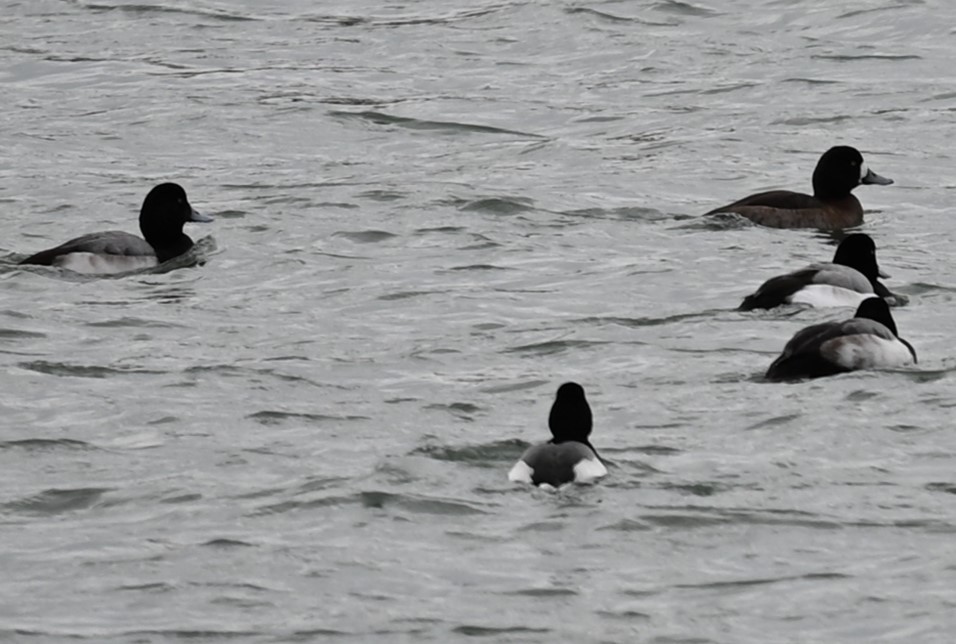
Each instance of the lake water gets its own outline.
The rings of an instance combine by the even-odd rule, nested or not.
[[[0,21],[0,207],[4,229],[0,282],[0,640],[15,642],[640,642],[666,644],[802,642],[952,642],[956,628],[956,385],[954,224],[956,4],[936,0],[676,1],[423,0],[404,3],[284,0],[37,0],[7,3]],[[920,356],[918,368],[860,373],[789,385],[765,383],[760,376],[788,338],[803,325],[852,314],[845,310],[733,311],[742,297],[778,271],[832,257],[834,239],[814,231],[761,229],[732,219],[700,220],[698,214],[751,192],[776,187],[806,190],[818,155],[833,144],[853,144],[894,186],[857,189],[890,288],[911,298],[895,319]],[[136,213],[149,187],[168,179],[184,185],[194,206],[218,221],[186,232],[216,240],[205,267],[118,279],[84,280],[9,265],[18,257],[94,229],[137,230]],[[611,473],[601,484],[551,493],[509,485],[507,471],[526,445],[547,438],[547,414],[557,386],[570,379],[585,386],[595,415],[594,441]]]

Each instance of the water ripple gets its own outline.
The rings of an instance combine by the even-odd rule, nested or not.
[[[257,19],[247,15],[224,11],[201,8],[189,8],[163,4],[110,4],[102,2],[89,2],[82,0],[71,0],[69,1],[84,9],[100,13],[116,11],[134,14],[167,13],[189,15],[226,21],[253,21]]]
[[[85,378],[108,378],[123,374],[160,374],[165,372],[138,368],[128,368],[110,367],[98,365],[81,365],[41,360],[17,363],[19,368],[49,375]]]
[[[1,506],[9,511],[22,514],[52,516],[91,508],[98,504],[104,494],[114,490],[111,488],[75,488],[71,489],[49,489],[39,493],[13,501],[5,503]]]
[[[29,452],[53,450],[77,450],[81,451],[94,450],[98,450],[99,448],[86,442],[67,438],[55,439],[30,438],[18,440],[0,441],[0,450],[13,449],[23,450]]]
[[[511,135],[528,138],[546,138],[541,135],[485,125],[447,121],[436,121],[396,116],[374,111],[361,111],[357,112],[343,111],[332,111],[329,115],[342,120],[356,120],[368,122],[377,125],[396,126],[413,130],[435,131],[451,134],[498,134]]]
[[[290,412],[275,410],[262,410],[245,416],[248,418],[264,425],[277,425],[287,421],[306,421],[310,423],[322,423],[330,421],[334,421],[338,422],[345,421],[369,420],[368,417],[356,415],[338,416],[314,413],[296,412]]]

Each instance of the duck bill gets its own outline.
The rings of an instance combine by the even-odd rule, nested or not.
[[[878,270],[878,275],[880,278],[887,279],[891,277],[892,276],[881,269]]]
[[[189,221],[193,222],[204,223],[208,223],[214,221],[213,217],[201,214],[193,208],[191,208],[190,216]]]
[[[861,184],[868,185],[889,185],[894,183],[894,180],[879,175],[868,169],[866,173],[861,180]]]

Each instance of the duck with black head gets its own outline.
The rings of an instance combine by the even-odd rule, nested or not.
[[[872,297],[863,301],[859,306],[854,317],[847,320],[827,322],[806,327],[795,334],[785,346],[781,354],[770,366],[766,374],[767,379],[777,381],[813,378],[858,370],[899,367],[918,363],[916,353],[910,343],[899,337],[897,328],[885,299]]]
[[[143,238],[121,231],[109,231],[86,234],[68,241],[56,247],[33,254],[18,263],[61,267],[78,273],[105,275],[152,267],[187,252],[193,245],[193,240],[182,231],[186,222],[211,222],[212,218],[199,213],[190,205],[185,190],[177,183],[164,183],[154,187],[147,195],[140,210],[139,223]]]
[[[738,310],[770,309],[785,304],[800,304],[816,307],[845,306],[858,306],[862,300],[871,297],[882,297],[891,305],[905,304],[906,297],[891,293],[879,279],[882,275],[876,259],[876,246],[871,237],[863,233],[854,233],[844,238],[836,250],[832,263],[815,263],[787,274],[774,277],[766,281],[752,294],[745,297]]]
[[[572,381],[560,386],[550,412],[549,425],[553,438],[546,443],[538,444],[527,449],[509,472],[509,480],[556,488],[567,483],[588,483],[607,475],[607,469],[589,440],[592,427],[592,414],[582,386]]]
[[[839,230],[863,224],[863,209],[858,199],[851,193],[858,185],[888,185],[894,183],[891,179],[878,175],[868,168],[860,152],[851,146],[837,146],[829,149],[820,158],[812,175],[813,195],[784,190],[777,190],[755,194],[709,212],[705,214],[735,213],[760,225],[777,228],[813,228],[825,230]]]

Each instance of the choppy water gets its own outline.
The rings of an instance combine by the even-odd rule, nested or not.
[[[135,214],[149,186],[168,179],[184,184],[194,205],[218,220],[189,234],[214,236],[219,249],[203,268],[109,280],[66,280],[43,270],[0,272],[0,638],[6,641],[193,642],[429,641],[726,643],[809,642],[950,642],[956,626],[956,437],[952,429],[956,271],[953,260],[955,5],[939,0],[681,2],[437,1],[406,2],[37,1],[8,3],[0,20],[0,200],[8,259],[97,228],[136,230]],[[780,269],[831,256],[833,240],[811,231],[780,231],[694,217],[733,198],[768,187],[806,188],[818,154],[837,142],[855,145],[895,186],[858,189],[891,288],[911,297],[896,322],[921,355],[919,369],[855,374],[793,385],[764,384],[759,376],[796,328],[848,312],[795,310],[743,315],[732,310],[744,294]],[[511,487],[505,473],[526,444],[547,437],[546,418],[555,387],[572,378],[586,386],[596,418],[594,443],[610,461],[610,477],[598,486],[552,494]]]

